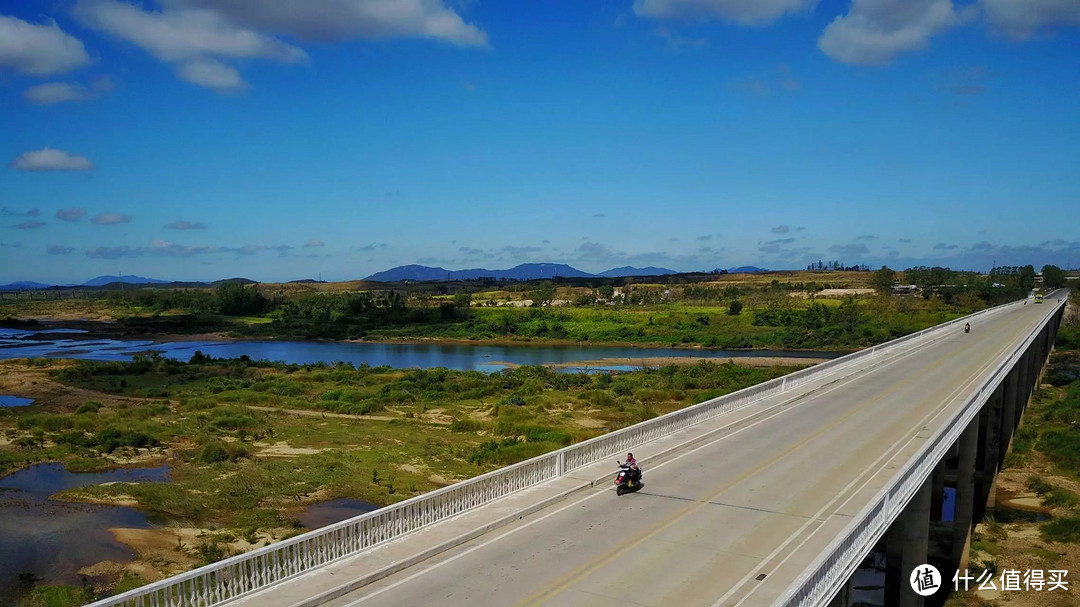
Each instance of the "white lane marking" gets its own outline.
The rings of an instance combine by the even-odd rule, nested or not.
[[[755,426],[814,401],[855,381],[861,373],[856,372],[842,378],[833,385],[822,386],[799,397],[784,400],[761,411],[768,412],[781,407],[785,407],[734,431],[703,444],[691,450],[651,467],[650,470],[659,469],[732,437]],[[343,606],[352,607],[432,571],[509,536],[595,497],[605,494],[609,490],[605,488],[513,529],[398,581],[378,589]],[[899,353],[893,357],[871,367],[875,371],[910,356],[920,349],[915,349]],[[719,433],[732,426],[745,421],[740,419],[711,432]],[[804,398],[810,394],[815,398]],[[821,392],[815,391],[824,388]]]
[[[971,380],[951,392],[944,405],[926,414],[915,427],[920,428],[950,410],[957,399],[974,384],[983,378],[986,369],[993,366],[998,360],[1001,352],[1011,350],[1017,338],[1007,342],[1005,347],[998,350],[998,354],[978,367]],[[874,468],[873,464],[861,473],[828,503],[824,506],[795,533],[791,535],[761,562],[768,563],[794,539],[798,536],[856,482]],[[811,540],[826,522],[823,519],[821,526],[811,532],[782,559],[771,570],[776,571],[782,566],[804,545]],[[711,606],[718,607],[745,585],[754,574],[759,573],[759,570],[753,570],[736,583],[737,584]],[[900,446],[901,440],[894,443],[887,452],[893,452],[897,454],[918,438],[919,431],[917,431]],[[872,481],[875,475],[871,475],[842,503],[836,509],[843,508],[868,484]],[[750,589],[735,605],[737,607],[749,599],[762,586],[758,585]],[[874,464],[881,460],[883,454]]]
[[[832,385],[826,384],[799,396],[787,399],[764,409],[759,413],[771,411],[780,407],[784,408],[730,433],[709,441],[693,449],[650,468],[658,469],[720,442],[782,414],[812,402],[859,379],[864,372],[884,368],[921,351],[923,347],[917,347],[899,352],[875,364],[866,365],[854,372],[840,378]],[[509,536],[595,497],[606,494],[607,488],[601,490],[522,525],[446,559],[403,579],[378,589],[342,607],[352,607],[432,571]],[[720,433],[734,425],[741,423],[746,419],[730,423],[710,432]],[[937,338],[924,345],[929,346],[941,340]],[[353,592],[364,591],[359,589]]]

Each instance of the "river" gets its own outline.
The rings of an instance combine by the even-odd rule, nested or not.
[[[840,356],[845,352],[693,349],[619,346],[549,345],[509,345],[422,343],[392,343],[272,340],[206,341],[168,341],[91,339],[75,330],[34,331],[15,329],[0,329],[0,359],[32,357],[69,358],[104,361],[125,361],[140,353],[155,352],[167,358],[186,361],[197,351],[216,358],[235,358],[245,355],[254,360],[268,360],[296,364],[343,361],[356,365],[363,364],[401,368],[429,368],[442,367],[457,370],[497,371],[508,366],[548,364],[556,364],[570,370],[592,369],[629,370],[634,366],[622,361],[610,364],[598,362],[606,359],[677,358],[713,358],[720,359],[750,357],[804,358],[830,359]]]
[[[132,469],[118,469],[94,473],[70,473],[58,462],[30,466],[0,479],[0,596],[5,598],[0,604],[8,604],[7,597],[17,597],[26,587],[17,577],[21,574],[30,574],[46,583],[79,585],[81,578],[79,569],[103,561],[128,562],[136,556],[132,550],[115,539],[108,528],[147,528],[151,526],[145,514],[133,508],[117,506],[58,501],[49,499],[54,493],[68,489],[110,482],[167,482],[170,476],[166,467]]]

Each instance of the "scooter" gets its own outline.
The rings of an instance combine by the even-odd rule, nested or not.
[[[620,468],[620,472],[617,475],[615,480],[617,495],[622,496],[624,493],[637,491],[645,485],[641,482],[642,474],[640,468],[633,468],[620,462],[617,462]]]
[[[970,324],[965,324],[964,331],[966,333],[970,333]]]

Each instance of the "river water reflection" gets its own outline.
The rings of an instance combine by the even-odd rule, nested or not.
[[[216,358],[235,358],[245,355],[255,360],[268,360],[296,364],[344,361],[355,365],[388,366],[400,368],[427,368],[442,367],[458,370],[496,371],[510,365],[562,364],[575,371],[581,368],[573,364],[604,359],[697,357],[725,359],[735,357],[836,358],[843,352],[651,348],[620,346],[436,344],[432,343],[365,343],[326,341],[187,341],[157,342],[141,340],[85,339],[71,333],[39,332],[0,328],[0,359],[30,357],[72,358],[105,361],[128,361],[136,354],[154,351],[168,358],[187,361],[197,351]],[[622,364],[596,364],[589,367],[625,370],[633,366]]]
[[[106,560],[124,562],[133,560],[135,555],[132,550],[116,540],[108,530],[115,527],[148,528],[152,526],[145,515],[134,508],[49,500],[49,496],[62,490],[110,482],[167,482],[170,474],[167,467],[113,470],[95,473],[70,473],[58,462],[31,466],[0,479],[0,597],[15,597],[24,589],[18,578],[19,574],[30,573],[48,584],[80,584],[79,569]]]

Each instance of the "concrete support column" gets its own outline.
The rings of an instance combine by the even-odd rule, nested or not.
[[[1002,414],[1002,433],[999,445],[999,455],[998,459],[999,465],[1003,464],[1005,456],[1010,446],[1015,430],[1015,426],[1012,422],[1016,419],[1018,410],[1017,395],[1018,374],[1022,371],[1014,368],[1007,375],[1003,383]]]
[[[930,521],[943,521],[943,510],[945,494],[945,486],[946,464],[944,459],[939,461],[930,477],[931,487]]]
[[[980,412],[969,424],[958,440],[959,447],[952,555],[952,562],[960,570],[967,569],[975,501],[975,468],[980,417],[984,414]],[[950,580],[952,576],[945,576],[943,571],[943,576]]]
[[[1025,409],[1036,385],[1038,370],[1042,364],[1042,360],[1041,344],[1036,341],[1028,350],[1027,390],[1023,404]]]
[[[909,582],[909,576],[914,569],[928,560],[930,507],[932,488],[932,480],[928,478],[914,495],[901,515],[904,519],[903,545],[901,563],[902,581],[900,585],[900,596],[899,607],[924,607],[924,598],[915,593]]]
[[[1029,392],[1030,362],[1033,357],[1030,348],[1017,363],[1016,368],[1018,379],[1017,398],[1014,413],[1014,420],[1021,417],[1026,406]]]
[[[1039,341],[1038,346],[1035,350],[1035,356],[1033,356],[1031,374],[1030,373],[1031,383],[1031,393],[1040,385],[1042,375],[1042,371],[1045,367],[1049,350],[1042,341]],[[1043,331],[1047,331],[1046,327]]]
[[[986,430],[982,461],[978,463],[981,479],[979,486],[979,492],[985,501],[987,512],[992,511],[995,505],[995,494],[994,485],[999,467],[1001,429],[1003,424],[1002,413],[1002,392],[1000,388],[994,391],[987,403],[983,408],[981,417],[984,417]]]
[[[908,579],[902,575],[902,561],[904,541],[904,513],[900,514],[887,531],[885,538],[885,574],[884,605],[898,605],[900,598],[901,587],[908,584]]]

